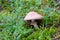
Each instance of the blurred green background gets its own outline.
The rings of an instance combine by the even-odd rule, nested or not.
[[[56,32],[60,31],[59,28],[60,30],[60,16],[59,3],[55,0],[0,0],[0,40],[52,40],[53,36]],[[35,30],[34,28],[27,26],[26,22],[23,20],[27,13],[31,11],[35,11],[42,15],[43,17],[43,23],[41,23],[39,30]]]

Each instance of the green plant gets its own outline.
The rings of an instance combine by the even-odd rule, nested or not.
[[[1,6],[4,10],[0,12],[0,40],[51,40],[52,37],[51,37],[55,32],[55,30],[53,26],[51,28],[51,24],[52,25],[54,25],[54,26],[59,23],[60,23],[60,10],[56,9],[59,7],[55,7],[57,6],[57,4],[55,0],[0,0],[0,4]],[[49,27],[50,26],[50,28],[47,28],[45,27],[44,29],[42,25],[39,29],[40,30],[34,30],[34,28],[27,28],[28,26],[27,27],[24,25],[25,23],[23,19],[24,19],[25,15],[29,12],[31,11],[35,11],[42,15],[43,17],[43,23],[48,27]],[[52,6],[53,4],[54,6]],[[3,2],[5,3],[2,3]],[[53,3],[52,4],[52,2],[53,2]],[[7,9],[7,10],[6,11],[6,9]],[[48,25],[49,25],[49,26],[48,26]]]
[[[55,31],[54,27],[50,27],[50,29],[48,28],[41,28],[37,31],[33,32],[31,35],[26,38],[23,39],[30,40],[36,40],[34,39],[39,40],[52,40],[51,35],[52,35],[56,32]]]

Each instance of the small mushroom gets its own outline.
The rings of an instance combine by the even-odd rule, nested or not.
[[[36,12],[32,11],[33,12],[29,12],[24,19],[26,21],[31,21],[30,25],[32,25],[36,28],[38,28],[37,22],[35,20],[43,19],[42,18],[42,16]]]

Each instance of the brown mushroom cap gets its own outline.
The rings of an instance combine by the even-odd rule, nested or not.
[[[32,11],[33,12],[29,12],[24,19],[25,20],[32,20],[41,19],[43,17],[41,15],[36,12]]]

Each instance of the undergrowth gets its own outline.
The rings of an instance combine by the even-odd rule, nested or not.
[[[55,27],[59,27],[60,25],[60,10],[58,10],[59,6],[58,8],[58,2],[57,4],[55,0],[8,0],[10,1],[6,0],[0,0],[0,4],[2,9],[3,9],[0,13],[0,40],[52,40],[52,37],[55,32],[56,32]],[[25,25],[26,24],[24,20],[25,15],[29,12],[31,11],[35,11],[42,15],[43,17],[43,22],[40,28],[38,29],[40,30],[35,30],[35,29]],[[30,28],[27,28],[28,27]],[[48,28],[47,29],[47,27],[48,27]]]

